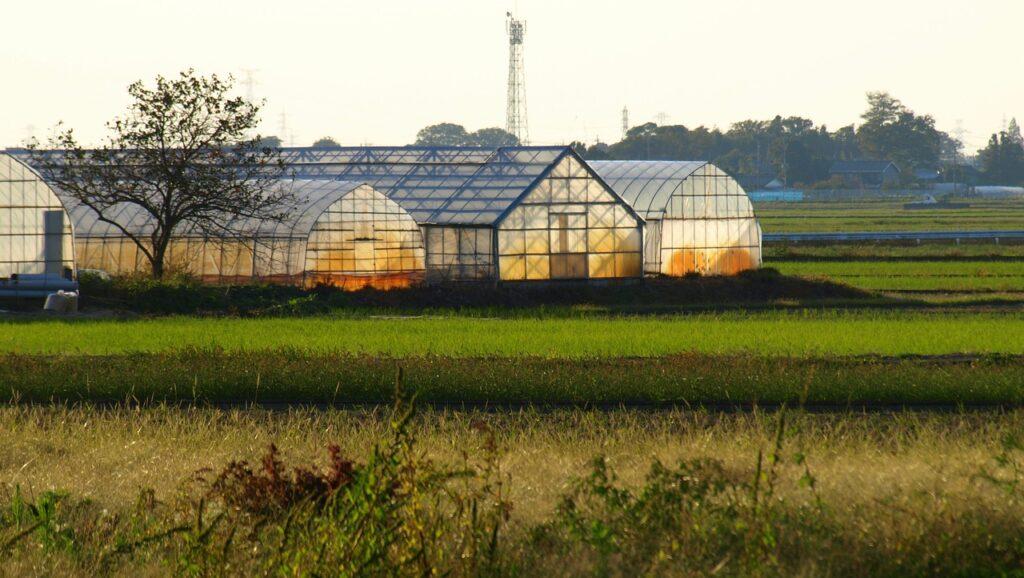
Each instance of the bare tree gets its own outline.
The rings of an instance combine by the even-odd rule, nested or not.
[[[261,146],[259,136],[250,136],[258,121],[259,105],[231,95],[233,78],[197,76],[192,69],[170,79],[158,76],[152,89],[138,80],[127,89],[133,100],[126,115],[106,124],[111,134],[98,148],[82,148],[71,129],[59,127],[47,151],[32,146],[33,162],[46,178],[79,203],[92,210],[99,221],[110,224],[138,246],[151,265],[153,277],[161,278],[165,271],[165,260],[172,240],[184,232],[213,239],[236,239],[252,242],[252,223],[287,219],[294,202],[288,187],[274,186],[286,174],[286,168],[275,148]],[[149,222],[143,230],[123,221],[122,213],[137,214],[141,212]]]

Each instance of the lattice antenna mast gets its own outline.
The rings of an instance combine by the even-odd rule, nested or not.
[[[281,111],[279,118],[280,119],[279,126],[279,133],[278,138],[280,139],[283,146],[294,146],[294,133],[290,128],[286,111]]]
[[[246,99],[251,103],[255,102],[255,87],[260,84],[255,75],[260,70],[256,69],[241,69],[245,76],[240,83],[246,88]]]
[[[629,116],[629,112],[628,107],[624,106],[622,110],[622,140],[626,139],[630,127]]]
[[[525,22],[516,19],[511,12],[507,12],[507,31],[509,39],[509,65],[507,97],[506,131],[517,137],[521,144],[529,144],[529,135],[525,94],[525,76],[523,58],[523,43],[525,32]]]

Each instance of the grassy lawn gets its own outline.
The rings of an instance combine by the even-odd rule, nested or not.
[[[164,352],[190,347],[242,351],[293,349],[299,352],[339,352],[395,356],[439,355],[457,357],[502,356],[534,356],[550,358],[580,358],[658,356],[689,352],[712,354],[747,353],[774,356],[841,355],[935,355],[965,353],[1024,354],[1024,313],[990,314],[919,313],[900,311],[839,312],[808,310],[794,312],[731,313],[652,317],[511,318],[505,319],[462,317],[387,318],[274,318],[256,319],[175,317],[120,321],[37,321],[0,323],[0,352],[28,354],[102,355],[129,352]]]

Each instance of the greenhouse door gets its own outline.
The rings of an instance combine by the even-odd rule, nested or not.
[[[587,257],[586,253],[587,243],[586,213],[557,213],[551,212],[550,217],[550,240],[551,248],[550,275],[551,279],[587,279]]]

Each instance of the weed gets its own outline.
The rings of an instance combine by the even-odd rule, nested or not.
[[[293,468],[290,473],[281,460],[277,447],[271,444],[260,462],[260,467],[255,469],[245,460],[231,462],[211,480],[207,480],[204,472],[200,472],[198,482],[209,485],[204,499],[222,502],[225,507],[237,509],[256,514],[283,509],[304,501],[323,501],[340,489],[352,483],[356,472],[354,462],[342,458],[340,448],[336,445],[328,446],[329,464],[325,472],[314,466]]]
[[[0,514],[0,526],[12,529],[14,533],[0,544],[0,553],[11,548],[30,535],[35,535],[45,551],[56,551],[73,552],[77,545],[74,529],[59,521],[58,512],[62,503],[67,497],[67,493],[50,491],[43,492],[36,500],[26,499],[18,486],[7,501],[7,505]]]

